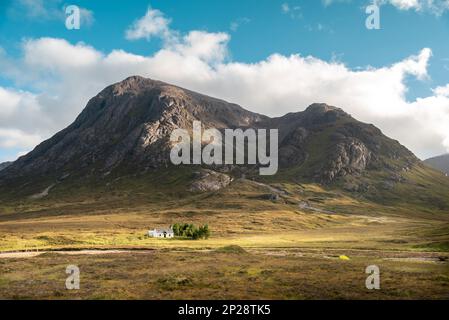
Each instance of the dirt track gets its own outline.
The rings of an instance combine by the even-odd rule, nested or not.
[[[18,252],[4,253],[0,253],[0,259],[5,258],[30,258],[38,256],[45,253],[49,253],[53,252],[58,254],[67,255],[97,255],[110,254],[129,253],[133,251],[127,250],[80,250],[78,251],[38,251]]]

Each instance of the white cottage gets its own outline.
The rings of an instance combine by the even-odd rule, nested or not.
[[[160,238],[174,238],[174,232],[172,228],[167,228],[169,229],[158,229],[150,230],[148,231],[148,235],[149,237]]]

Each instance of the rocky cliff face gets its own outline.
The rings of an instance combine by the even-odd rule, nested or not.
[[[333,155],[324,166],[324,170],[321,176],[322,180],[327,182],[331,182],[339,176],[343,176],[363,172],[367,167],[371,159],[371,151],[360,141],[354,138],[347,138],[346,141],[339,142],[335,147],[332,153]]]
[[[125,167],[136,172],[170,166],[169,157],[170,149],[169,136],[175,128],[190,129],[194,120],[201,121],[205,128],[256,128],[279,128],[279,152],[281,169],[288,170],[296,167],[294,179],[311,179],[323,183],[331,183],[342,177],[358,175],[369,170],[387,170],[396,173],[418,162],[417,158],[403,146],[385,136],[374,126],[358,122],[341,109],[323,104],[313,104],[303,112],[291,113],[279,118],[271,118],[248,111],[239,106],[161,82],[139,77],[130,77],[122,82],[109,86],[88,102],[85,109],[71,125],[40,145],[0,173],[0,185],[21,177],[27,180],[33,177],[51,175],[58,179],[64,179],[73,175],[107,176],[113,171]],[[202,175],[192,187],[197,190],[208,189],[229,184],[232,178],[202,170]]]
[[[378,129],[372,125],[359,122],[341,109],[324,104],[312,104],[304,112],[292,113],[279,118],[264,120],[256,125],[279,128],[281,137],[280,146],[280,163],[283,168],[299,168],[299,178],[307,178],[326,184],[331,183],[338,179],[349,175],[356,176],[368,170],[384,170],[393,174],[401,171],[420,162],[415,156],[398,142],[387,137]]]

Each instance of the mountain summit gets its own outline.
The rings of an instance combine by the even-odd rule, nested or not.
[[[109,86],[88,102],[87,106],[72,124],[35,148],[32,152],[18,160],[2,174],[11,177],[18,176],[56,174],[63,175],[84,172],[95,172],[103,174],[120,166],[130,165],[136,169],[164,166],[169,164],[168,138],[173,129],[191,127],[193,120],[200,120],[206,127],[224,128],[245,127],[267,118],[245,110],[239,106],[199,94],[161,82],[134,76],[114,85]]]
[[[404,180],[402,174],[422,164],[413,154],[398,142],[387,137],[375,126],[359,122],[341,109],[321,103],[312,105],[302,112],[290,113],[282,117],[272,118],[248,111],[237,105],[159,81],[134,76],[106,88],[88,102],[86,107],[73,123],[0,172],[0,186],[15,185],[17,181],[26,186],[42,178],[56,183],[69,178],[95,177],[102,179],[112,173],[123,172],[134,174],[171,167],[169,156],[171,145],[168,138],[175,128],[190,129],[194,120],[200,121],[205,128],[279,129],[279,157],[281,172],[272,178],[276,181],[309,181],[340,186],[348,191],[361,192],[380,187],[392,188],[394,184]],[[253,168],[228,167],[224,168],[206,168],[231,175],[253,175]]]

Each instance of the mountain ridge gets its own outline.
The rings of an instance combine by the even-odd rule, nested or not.
[[[204,95],[159,81],[133,76],[107,87],[89,101],[87,105],[73,123],[36,147],[33,151],[19,159],[6,169],[0,172],[0,188],[8,185],[27,186],[41,180],[48,181],[40,186],[42,190],[71,178],[96,177],[101,180],[113,173],[122,171],[133,174],[171,167],[169,156],[171,146],[169,134],[176,128],[191,129],[193,121],[200,121],[205,128],[279,129],[279,149],[280,173],[270,179],[275,182],[315,182],[325,185],[333,185],[350,192],[369,192],[380,189],[392,190],[395,184],[405,181],[404,174],[415,168],[420,168],[424,165],[414,154],[395,140],[388,138],[375,126],[358,121],[342,109],[322,103],[314,103],[301,112],[289,113],[281,117],[273,118],[246,110],[238,105]],[[252,179],[259,180],[253,166],[218,166],[206,168],[237,178],[244,174]],[[190,171],[198,169],[191,167]]]
[[[0,163],[0,171],[7,168],[7,167],[13,163],[14,162],[8,161],[6,162]]]

